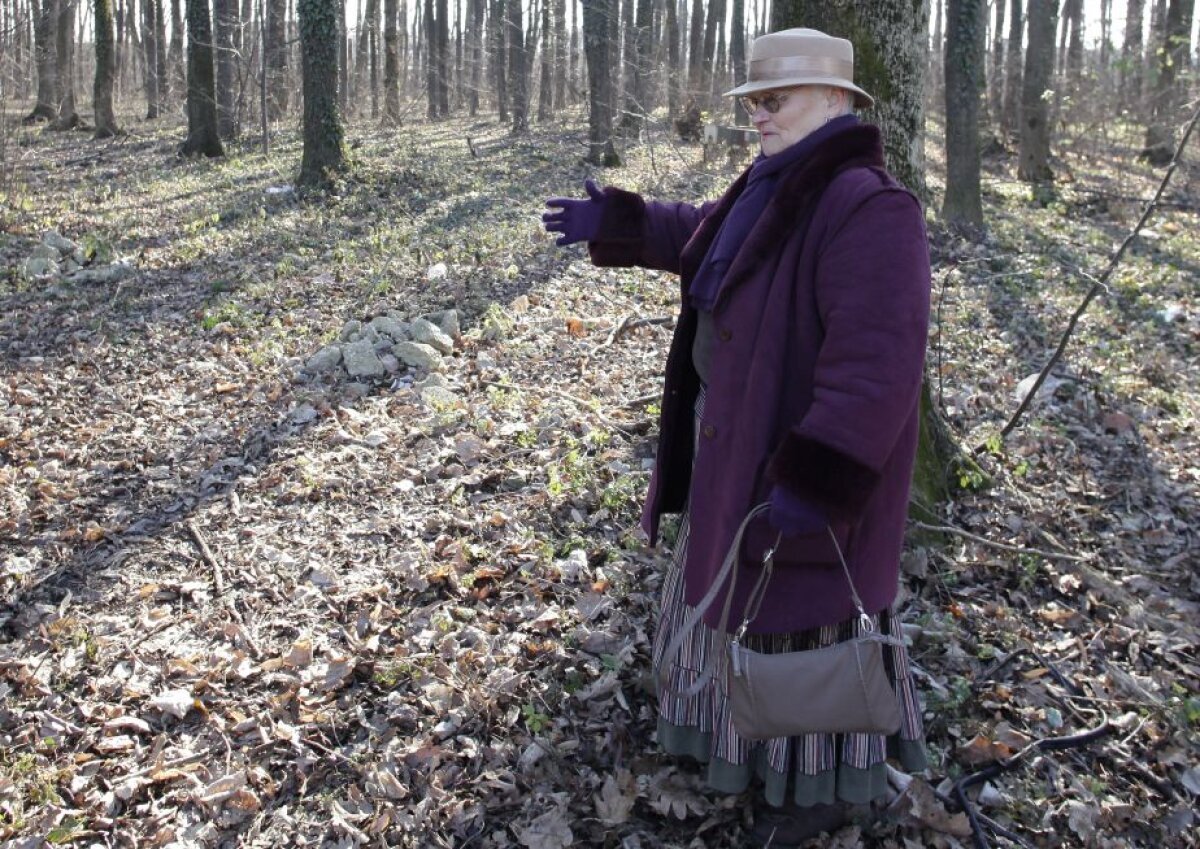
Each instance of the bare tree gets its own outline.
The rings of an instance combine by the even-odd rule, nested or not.
[[[555,57],[554,61],[555,69],[553,106],[555,110],[560,110],[566,106],[567,100],[567,82],[570,75],[570,65],[568,57],[568,39],[566,25],[566,0],[547,0],[553,6]]]
[[[504,12],[506,0],[490,0],[489,11],[489,36],[491,67],[491,80],[496,99],[496,104],[499,120],[506,123],[509,119],[508,90],[508,72],[507,29]]]
[[[984,79],[986,12],[983,0],[947,0],[947,32],[945,52],[945,98],[947,179],[942,214],[948,222],[982,226],[983,220],[980,183],[979,111]]]
[[[1004,85],[1004,99],[1001,122],[1002,132],[1005,137],[1010,137],[1018,131],[1020,119],[1020,108],[1023,76],[1022,69],[1022,38],[1024,30],[1024,14],[1021,0],[1011,0],[1011,14],[1009,18],[1009,35],[1007,47],[1006,74]]]
[[[298,0],[298,10],[300,34],[303,101],[303,149],[301,169],[298,181],[301,185],[325,189],[331,184],[333,175],[345,169],[344,133],[339,112],[336,87],[329,84],[338,77],[338,0]]]
[[[1144,147],[1140,155],[1154,165],[1161,166],[1168,164],[1174,155],[1174,113],[1183,99],[1183,93],[1177,83],[1180,73],[1189,64],[1190,38],[1194,0],[1170,0],[1165,18],[1163,35],[1158,55],[1151,116],[1148,124]]]
[[[745,0],[733,0],[731,32],[731,55],[734,84],[739,86],[747,77],[746,35],[745,30]],[[739,103],[735,102],[732,106],[734,124],[749,125],[749,117]]]
[[[289,59],[286,32],[286,0],[266,0],[266,10],[265,33],[268,100],[268,116],[271,121],[279,121],[286,113],[289,99],[288,78]]]
[[[689,96],[693,96],[704,90],[703,81],[705,0],[693,0],[692,13],[688,43],[688,86]]]
[[[75,43],[74,39],[75,17],[78,0],[59,0],[55,37],[56,51],[56,75],[59,82],[59,98],[57,114],[50,127],[56,130],[70,130],[81,122],[76,107],[74,78],[75,74]]]
[[[541,45],[539,66],[540,74],[537,119],[540,123],[548,120],[552,113],[553,101],[553,67],[554,51],[551,6],[549,0],[542,0],[541,7]]]
[[[169,72],[164,75],[168,94],[164,95],[169,98],[169,91],[182,92],[186,89],[186,81],[184,63],[184,24],[180,0],[171,0],[171,37],[166,59]]]
[[[1120,68],[1120,97],[1122,106],[1126,108],[1138,106],[1143,85],[1142,68],[1144,8],[1145,0],[1128,0],[1126,23]]]
[[[589,129],[588,161],[598,165],[613,166],[620,164],[620,159],[616,152],[613,139],[612,78],[612,43],[609,34],[613,0],[588,0],[583,6],[583,38],[588,70]]]
[[[237,55],[235,51],[234,40],[238,25],[238,9],[237,0],[213,0],[213,12],[215,35],[215,57],[218,133],[222,139],[229,140],[236,138],[238,130],[235,83]]]
[[[187,0],[187,25],[188,39],[187,62],[187,97],[188,135],[181,149],[183,155],[202,154],[209,157],[221,156],[225,153],[219,136],[215,95],[215,84],[212,31],[209,8],[207,0]]]
[[[989,111],[995,126],[999,127],[1002,122],[1003,101],[1005,76],[1004,69],[1004,28],[1007,5],[1006,0],[994,0],[995,10],[995,22],[992,32],[992,42],[990,54],[991,62],[991,75],[987,85]]]
[[[58,116],[59,90],[59,81],[57,71],[55,28],[57,17],[57,0],[42,0],[39,7],[36,0],[31,0],[31,8],[34,14],[34,51],[38,82],[36,103],[33,109],[25,119],[26,123],[41,119],[51,121]]]
[[[96,65],[93,92],[95,123],[94,138],[100,139],[114,136],[119,132],[114,115],[113,102],[113,82],[115,62],[114,49],[114,26],[112,8],[109,0],[94,0],[95,52]]]
[[[1054,66],[1054,38],[1059,0],[1028,0],[1028,43],[1024,65],[1021,112],[1018,175],[1020,179],[1033,182],[1050,180],[1053,176],[1049,163],[1050,134],[1049,105],[1045,95],[1049,86],[1051,70]]]
[[[383,77],[384,97],[384,108],[383,119],[385,124],[395,126],[400,123],[401,117],[399,80],[400,72],[399,35],[397,23],[398,15],[398,0],[384,0],[384,73]]]
[[[512,95],[512,133],[523,133],[528,131],[529,83],[527,71],[527,54],[522,10],[523,0],[508,0],[507,11],[509,62],[509,84]]]

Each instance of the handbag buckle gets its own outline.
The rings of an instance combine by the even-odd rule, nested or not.
[[[869,615],[864,612],[860,612],[859,620],[860,632],[866,634],[875,632],[875,627]]]

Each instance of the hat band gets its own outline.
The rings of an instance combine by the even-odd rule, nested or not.
[[[815,73],[825,76],[839,77],[849,82],[853,81],[853,62],[830,57],[820,57],[803,56],[799,57],[783,57],[750,61],[748,76],[750,82],[768,82],[774,79],[786,79],[794,76]]]

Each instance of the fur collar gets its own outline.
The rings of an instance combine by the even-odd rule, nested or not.
[[[773,197],[750,232],[727,273],[727,279],[718,302],[723,301],[735,286],[775,252],[776,247],[797,230],[797,224],[811,215],[822,193],[839,173],[854,167],[884,167],[881,133],[874,125],[858,124],[828,139],[816,148],[805,160],[790,167],[780,174]],[[685,304],[689,285],[730,209],[747,184],[749,173],[748,169],[742,173],[696,230],[681,254],[681,283]]]

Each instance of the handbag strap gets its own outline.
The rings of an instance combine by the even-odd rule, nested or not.
[[[664,661],[658,671],[659,690],[671,692],[666,660],[677,655],[689,633],[697,626],[728,578],[731,583],[725,598],[721,616],[714,634],[718,636],[726,634],[737,577],[738,555],[746,528],[753,519],[771,508],[767,501],[751,508],[740,525],[715,579],[706,594],[691,612],[682,627],[676,631],[663,654]],[[782,538],[781,532],[775,542],[764,554],[760,574],[748,597],[743,621],[732,639],[736,643],[743,637],[749,625],[758,614],[766,594],[766,589],[773,572],[773,557]],[[827,524],[826,529],[832,542],[848,584],[853,603],[859,615],[860,636],[874,636],[875,627],[859,596],[840,545],[831,526]],[[714,646],[701,674],[691,686],[680,692],[685,697],[694,697],[715,674],[723,653],[716,651]],[[891,643],[892,638],[882,638]]]

